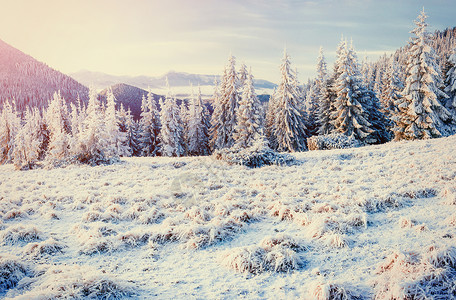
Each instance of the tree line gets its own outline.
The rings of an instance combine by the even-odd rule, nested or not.
[[[427,31],[426,15],[423,10],[418,17],[408,45],[390,57],[383,57],[375,64],[359,63],[353,44],[342,39],[337,49],[333,71],[329,72],[322,48],[317,61],[317,77],[302,86],[297,78],[297,72],[292,68],[290,57],[285,50],[280,68],[281,78],[266,107],[261,104],[255,92],[252,72],[243,64],[237,71],[235,57],[231,56],[221,78],[220,83],[216,82],[212,101],[213,115],[203,103],[200,89],[188,99],[179,104],[167,82],[167,95],[157,104],[150,89],[142,100],[140,120],[135,121],[130,111],[121,106],[116,110],[115,97],[110,89],[107,94],[106,101],[102,102],[95,91],[91,89],[87,106],[80,101],[68,107],[61,94],[56,92],[45,109],[28,107],[22,117],[13,101],[5,101],[0,116],[0,163],[13,163],[19,168],[31,168],[40,160],[53,165],[75,161],[93,164],[107,162],[120,156],[160,156],[209,155],[214,151],[227,148],[240,149],[248,148],[259,141],[278,151],[307,151],[307,138],[317,135],[322,136],[336,133],[351,137],[362,145],[386,143],[391,140],[411,140],[446,136],[456,133],[456,50],[443,60],[434,49],[435,41]]]

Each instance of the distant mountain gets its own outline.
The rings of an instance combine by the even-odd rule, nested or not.
[[[88,99],[88,88],[79,83],[72,78],[60,72],[53,69],[41,62],[0,40],[0,107],[5,100],[10,99],[15,99],[19,110],[23,110],[28,105],[41,107],[45,106],[56,90],[60,90],[63,97],[69,102],[76,101],[79,97],[84,101]]]
[[[110,87],[112,89],[114,96],[116,100],[116,108],[119,109],[121,103],[127,111],[129,107],[135,120],[140,119],[142,98],[143,96],[147,97],[147,91],[143,89],[126,84],[122,83],[118,84],[115,84]],[[106,95],[109,88],[106,88],[99,93],[100,97],[102,101],[106,101]],[[153,94],[154,99],[158,107],[158,102],[161,96],[159,95]]]
[[[135,120],[139,120],[140,119],[142,99],[143,96],[147,97],[148,92],[146,90],[126,84],[121,83],[119,84],[115,84],[111,86],[100,91],[99,94],[101,101],[105,102],[108,89],[111,88],[113,92],[114,96],[116,100],[116,108],[119,109],[121,103],[127,111],[129,107]],[[159,98],[165,98],[165,96],[160,95],[152,93],[158,109],[160,111]],[[188,105],[188,98],[177,98],[176,101],[177,105],[181,105],[183,101]],[[211,114],[212,112],[212,106],[210,101],[202,99],[204,103],[208,109]]]
[[[145,89],[149,87],[155,90],[162,90],[165,86],[165,78],[168,77],[170,86],[174,89],[177,87],[189,87],[190,85],[197,86],[213,86],[214,82],[214,79],[220,80],[220,76],[216,75],[210,75],[192,74],[172,71],[162,76],[157,77],[143,76],[117,76],[99,72],[94,72],[83,70],[69,75],[87,86],[93,86],[98,89],[103,89],[114,84],[123,83]],[[262,89],[271,90],[275,88],[276,84],[262,79],[258,79],[254,81],[256,89]]]

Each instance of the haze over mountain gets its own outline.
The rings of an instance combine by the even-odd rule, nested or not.
[[[112,75],[100,72],[94,72],[86,70],[82,70],[78,72],[69,74],[71,76],[87,86],[92,86],[97,89],[103,89],[112,85],[122,83],[145,89],[149,87],[155,91],[163,91],[165,88],[166,77],[168,77],[169,84],[175,93],[185,95],[189,93],[191,84],[195,87],[199,85],[203,87],[203,94],[209,94],[213,93],[206,87],[213,87],[215,78],[220,82],[220,75],[214,75],[190,74],[188,73],[171,71],[161,76],[156,77],[150,76],[120,76]],[[254,81],[256,89],[268,92],[275,88],[277,85],[267,80],[257,79]]]
[[[19,110],[23,110],[27,105],[43,107],[56,91],[60,90],[63,97],[69,102],[78,100],[78,95],[84,102],[88,97],[88,88],[78,82],[72,78],[52,68],[4,42],[0,39],[0,107],[6,99],[15,99]]]

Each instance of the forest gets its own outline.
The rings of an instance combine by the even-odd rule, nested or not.
[[[300,84],[286,49],[280,67],[281,79],[266,105],[262,105],[255,91],[252,72],[244,64],[237,70],[235,57],[231,55],[219,82],[215,82],[215,88],[211,101],[212,115],[204,104],[200,89],[185,101],[177,100],[168,84],[168,94],[157,104],[150,89],[148,95],[142,99],[141,118],[135,122],[129,109],[121,106],[116,110],[116,100],[111,90],[107,92],[106,101],[101,101],[96,91],[90,90],[87,105],[82,100],[68,105],[60,92],[56,92],[46,107],[29,106],[24,110],[19,109],[14,100],[4,102],[0,115],[0,163],[13,163],[19,169],[29,169],[44,164],[54,166],[77,162],[93,164],[109,163],[123,156],[197,156],[226,151],[234,153],[250,149],[257,151],[297,152],[311,150],[354,147],[403,140],[427,139],[453,135],[456,131],[456,41],[454,29],[432,34],[427,31],[426,15],[423,10],[417,19],[409,43],[391,55],[385,55],[375,62],[359,61],[353,43],[342,39],[336,51],[337,57],[331,72],[328,67],[322,48],[317,59],[317,76],[304,84]]]

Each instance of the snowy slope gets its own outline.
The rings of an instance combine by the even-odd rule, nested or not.
[[[354,299],[389,298],[423,294],[440,299],[455,299],[456,245],[456,159],[454,154],[455,136],[433,140],[393,143],[356,149],[317,151],[294,154],[300,163],[292,166],[272,166],[255,169],[228,165],[211,157],[183,158],[129,158],[116,165],[92,167],[78,166],[49,170],[15,171],[12,165],[0,166],[0,272],[0,297],[26,299],[40,295],[46,298],[64,295],[87,297],[112,291],[113,295],[146,298],[157,296],[161,298],[283,298],[326,299],[344,294]]]

